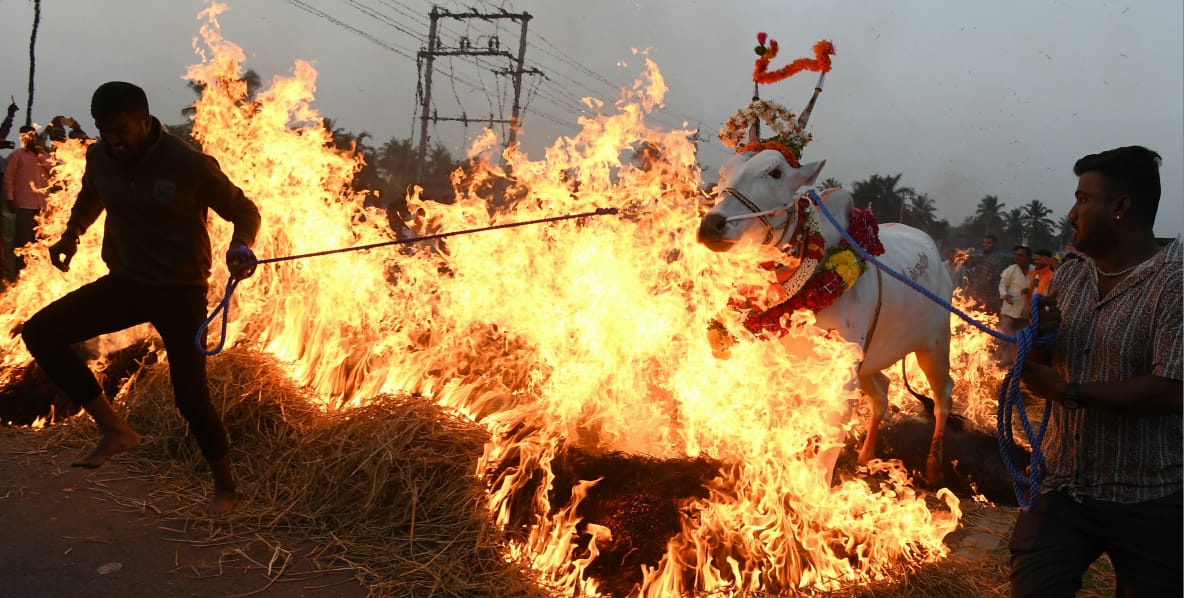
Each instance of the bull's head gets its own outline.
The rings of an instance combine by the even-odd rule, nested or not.
[[[739,243],[776,244],[787,238],[796,224],[797,211],[791,207],[796,192],[804,186],[812,186],[825,164],[825,160],[806,164],[796,168],[791,167],[782,154],[776,151],[767,150],[757,153],[739,153],[720,167],[719,195],[715,204],[702,218],[698,233],[698,241],[713,251],[727,252]],[[755,217],[744,217],[765,212],[772,212]]]

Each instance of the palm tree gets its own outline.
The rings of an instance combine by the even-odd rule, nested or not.
[[[1017,207],[1003,214],[1001,221],[1004,235],[1008,241],[1004,246],[1022,243],[1026,236],[1026,222],[1024,212],[1022,208]]]
[[[380,175],[385,181],[382,194],[387,198],[388,210],[392,205],[397,209],[405,209],[405,197],[409,187],[413,182],[417,161],[417,154],[410,138],[401,139],[393,137],[378,148],[376,165]]]
[[[1061,217],[1057,224],[1057,234],[1055,250],[1060,250],[1065,245],[1071,244],[1073,239],[1073,227],[1067,217]]]
[[[888,176],[873,174],[865,181],[855,181],[852,185],[852,194],[857,207],[862,205],[870,207],[873,213],[879,218],[894,214],[902,215],[904,204],[908,197],[915,192],[911,187],[897,187],[903,174]]]
[[[915,193],[910,196],[906,209],[907,220],[905,223],[928,232],[932,229],[937,220],[937,215],[936,202],[925,193]]]
[[[1035,248],[1046,248],[1054,241],[1053,228],[1053,221],[1047,216],[1053,212],[1038,199],[1034,199],[1023,206],[1025,232],[1024,243]]]
[[[976,208],[974,219],[976,226],[981,230],[984,236],[990,234],[1003,231],[1003,220],[1002,216],[1005,205],[996,195],[986,195],[979,202]]]
[[[337,150],[360,154],[363,159],[363,165],[361,169],[354,177],[352,186],[356,190],[379,190],[382,186],[382,181],[376,165],[378,160],[376,150],[366,143],[373,136],[368,132],[354,133],[343,128],[335,126],[335,119],[326,117],[322,121],[322,125],[331,135],[331,143]]]
[[[183,108],[181,112],[186,118],[184,123],[171,125],[164,124],[166,131],[173,135],[178,136],[196,143],[192,136],[192,122],[197,108],[192,104]],[[246,101],[253,101],[262,84],[261,78],[257,72],[252,69],[248,69],[243,74],[240,80],[246,83],[247,90]],[[191,80],[185,85],[200,98],[207,84]]]
[[[820,183],[816,185],[816,190],[820,192],[825,190],[834,188],[839,189],[843,188],[843,184],[838,180],[834,178],[827,178]]]

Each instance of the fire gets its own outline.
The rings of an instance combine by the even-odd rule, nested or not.
[[[331,255],[265,265],[234,294],[226,345],[242,344],[276,356],[331,409],[349,409],[380,393],[416,393],[482,422],[491,433],[480,472],[514,460],[490,488],[491,518],[507,526],[515,497],[530,492],[531,532],[510,546],[507,558],[526,558],[544,583],[571,595],[598,595],[597,584],[585,571],[612,530],[590,524],[591,545],[577,551],[578,504],[595,492],[595,479],[579,485],[568,504],[551,505],[552,461],[561,450],[617,451],[666,459],[706,457],[723,464],[705,499],[688,499],[681,533],[669,540],[664,560],[643,572],[639,596],[679,596],[693,590],[728,595],[757,590],[832,589],[882,579],[909,565],[943,558],[943,538],[959,524],[958,500],[946,491],[938,494],[946,509],[931,510],[901,469],[888,462],[872,465],[887,475],[876,488],[856,479],[831,487],[816,454],[837,448],[843,432],[859,424],[850,414],[859,397],[849,386],[859,348],[816,331],[803,314],[782,343],[752,340],[725,306],[737,283],[760,283],[754,254],[713,254],[694,242],[702,196],[692,130],[652,130],[644,118],[663,104],[666,89],[656,64],[643,56],[644,74],[611,105],[590,99],[578,135],[558,138],[537,161],[512,147],[498,157],[498,141],[490,132],[471,146],[472,172],[454,175],[455,203],[437,204],[412,193],[407,204],[425,211],[424,230],[449,231],[617,206],[624,215],[451,237],[444,243]],[[264,222],[255,250],[262,259],[392,240],[385,213],[364,205],[366,195],[349,187],[362,157],[333,150],[313,103],[317,72],[302,60],[252,100],[239,77],[245,54],[220,36],[217,18],[227,7],[211,3],[194,46],[203,59],[184,76],[205,86],[193,122],[194,137],[260,208]],[[70,273],[59,273],[48,264],[46,246],[60,235],[79,184],[85,146],[72,140],[58,150],[57,185],[20,283],[0,296],[0,328],[11,329],[51,300],[106,272],[99,259],[100,222],[85,236]],[[726,360],[713,357],[704,331],[722,313],[740,340]],[[2,335],[0,367],[20,366],[30,360],[18,336]],[[983,337],[958,328],[956,355],[981,355]],[[211,234],[215,249],[227,247],[231,227],[214,217]],[[228,274],[216,259],[209,304],[219,299]],[[116,348],[150,333],[142,328],[104,341]],[[647,143],[658,156],[643,163],[634,156]]]

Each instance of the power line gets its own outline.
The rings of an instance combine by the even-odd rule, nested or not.
[[[304,11],[321,18],[345,30],[349,31],[362,37],[383,48],[400,55],[411,60],[415,60],[410,51],[393,45],[348,24],[308,4],[302,0],[288,0],[289,3]]]
[[[360,0],[345,0],[348,5],[370,19],[390,27],[402,35],[409,36],[418,43],[425,43],[426,39],[400,22],[409,19],[418,24],[426,24],[427,20],[401,0],[378,0],[380,7],[364,3]],[[528,91],[530,102],[537,98],[547,102],[562,110],[578,115],[586,109],[583,99],[558,82],[546,77],[546,82],[537,79]],[[411,50],[373,35],[301,0],[289,0],[290,4],[393,53],[418,63]],[[540,34],[531,31],[529,37],[539,40],[545,47],[527,42],[529,46],[558,62],[579,72],[604,86],[614,94],[619,93],[622,87],[613,83],[605,76],[584,65]],[[480,70],[488,67],[482,61],[483,56],[454,55],[478,68],[478,83],[457,73],[453,66],[446,75],[454,86],[458,83],[471,91],[482,91],[491,107],[493,102]],[[574,76],[565,68],[553,68],[559,76],[595,96],[603,91],[589,84],[584,77]],[[530,112],[574,132],[580,127],[571,119],[565,119],[535,107]],[[665,111],[650,113],[654,121],[670,123],[669,117],[674,116],[688,122],[703,120]],[[502,111],[505,97],[500,88],[500,78],[495,77],[495,88],[498,92],[498,112]],[[464,32],[447,29],[441,26],[439,30],[464,38]],[[458,92],[454,88],[453,95],[459,106],[462,102]],[[475,8],[469,12],[457,14],[476,14]],[[499,24],[499,19],[490,19]],[[505,13],[499,5],[498,10]]]

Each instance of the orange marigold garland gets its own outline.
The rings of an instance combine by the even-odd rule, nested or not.
[[[758,45],[755,50],[758,57],[755,63],[753,78],[757,83],[767,84],[783,80],[803,70],[808,70],[823,73],[829,72],[831,68],[831,56],[835,54],[835,46],[828,40],[821,40],[813,46],[815,58],[800,58],[774,71],[768,71],[771,60],[776,57],[779,50],[779,46],[776,40],[769,40],[768,46],[765,45],[766,33],[757,33]]]

